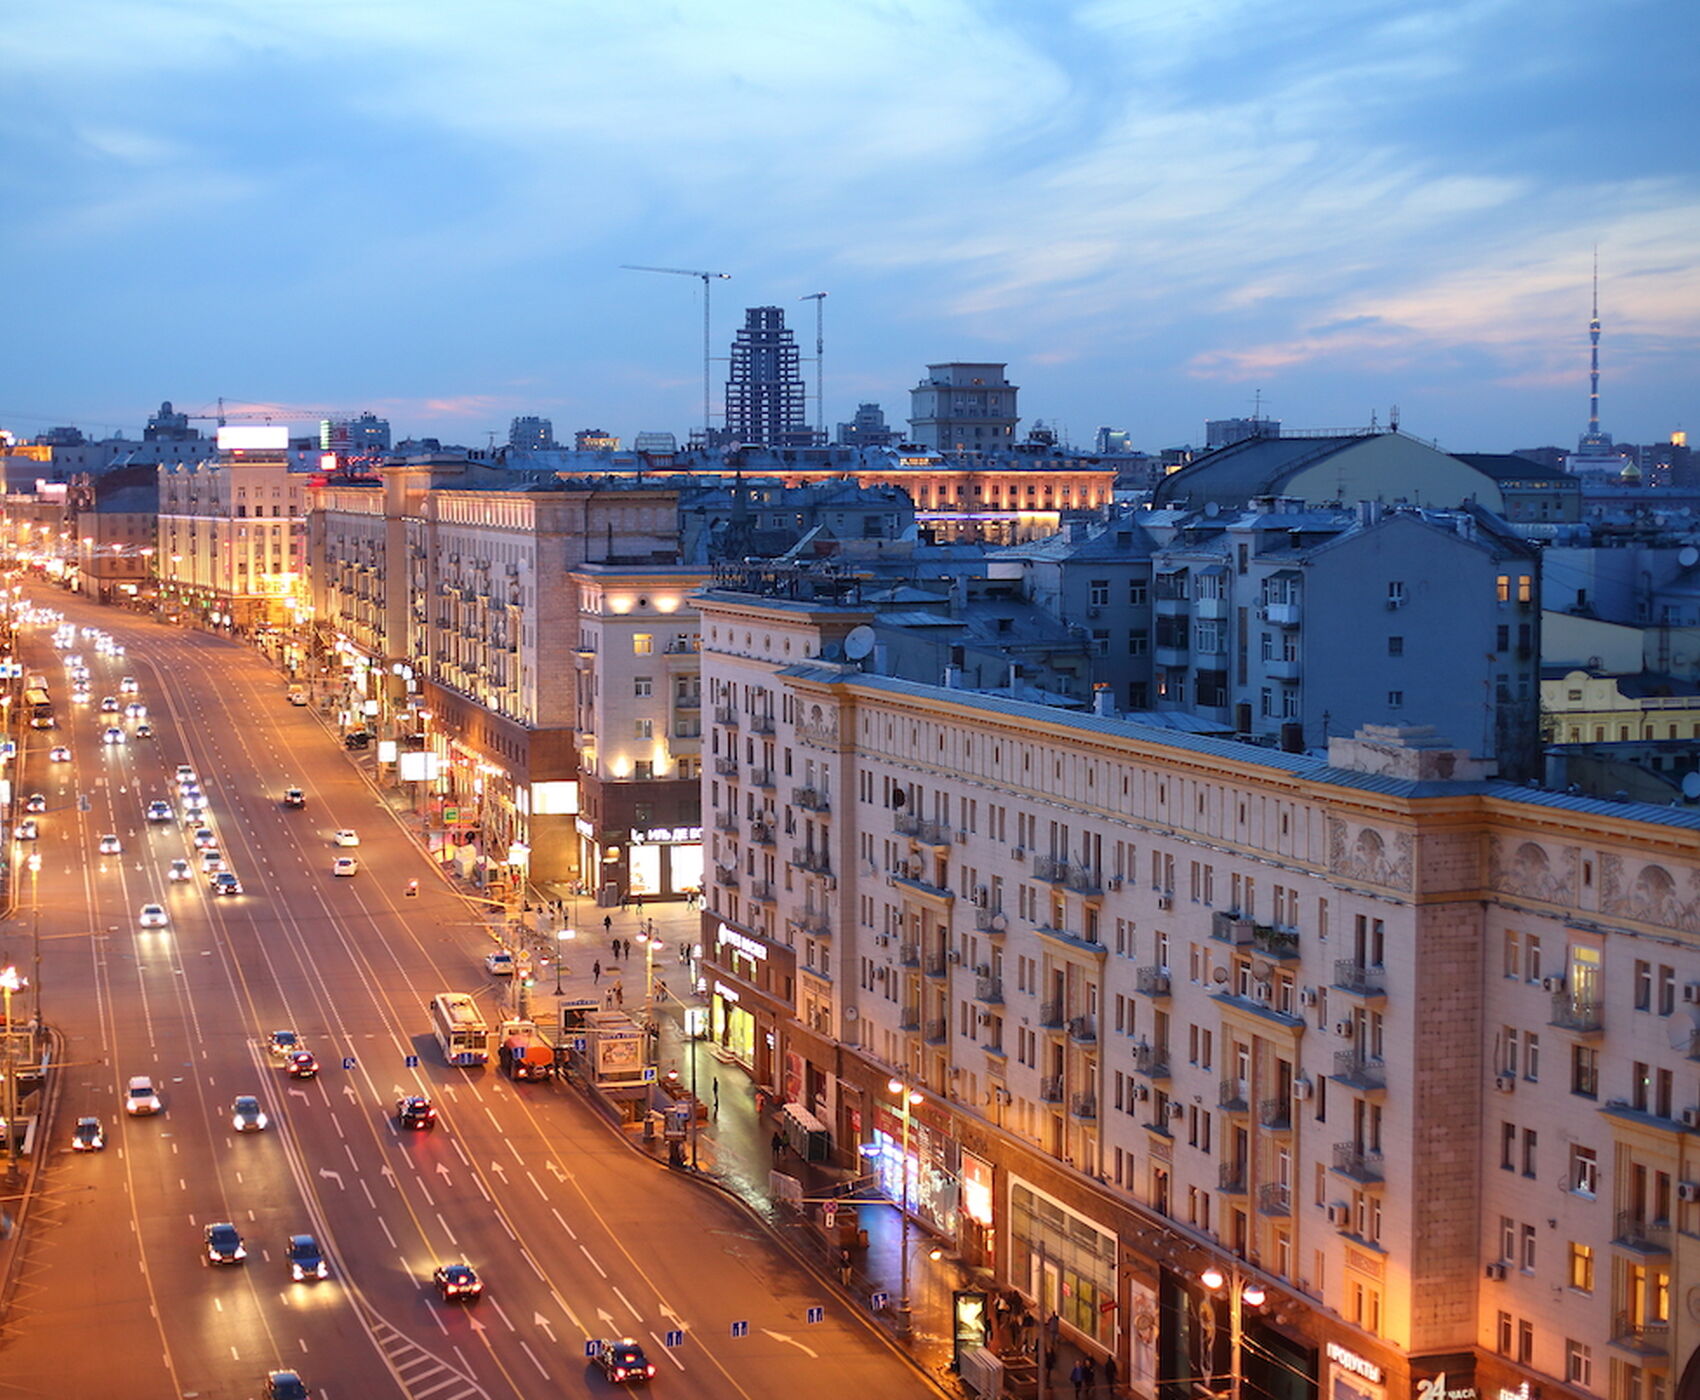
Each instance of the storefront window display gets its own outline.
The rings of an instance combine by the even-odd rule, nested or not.
[[[1045,1315],[1054,1310],[1067,1325],[1108,1348],[1113,1342],[1116,1296],[1116,1241],[1112,1234],[1017,1179],[1011,1182],[1009,1222],[1012,1277],[1032,1295]]]
[[[907,1199],[913,1216],[941,1235],[955,1239],[960,1185],[953,1167],[956,1144],[950,1136],[916,1116],[911,1118],[909,1130],[909,1182]],[[870,1151],[870,1166],[893,1201],[903,1199],[902,1160],[903,1127],[901,1114],[882,1105],[876,1111],[874,1139]]]

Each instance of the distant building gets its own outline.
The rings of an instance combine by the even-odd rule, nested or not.
[[[509,445],[518,448],[537,449],[541,450],[555,447],[552,419],[534,416],[519,416],[511,420],[508,438]]]
[[[727,443],[781,447],[813,445],[814,435],[806,421],[806,392],[793,331],[786,328],[782,308],[772,306],[747,308],[745,325],[738,331],[731,349],[731,366],[725,389],[725,434]]]
[[[888,425],[882,407],[876,403],[860,403],[851,421],[837,425],[837,440],[839,445],[855,447],[885,447],[897,445],[902,435]]]
[[[679,451],[676,435],[669,432],[645,431],[637,434],[633,443],[633,450],[639,453],[670,455]]]
[[[1094,436],[1094,452],[1099,455],[1121,455],[1131,452],[1131,437],[1127,431],[1108,427],[1099,427]]]
[[[1004,363],[949,362],[927,366],[927,376],[911,391],[910,440],[917,445],[945,451],[988,451],[1010,448],[1014,443],[1018,387],[1007,382]]]
[[[1206,450],[1213,450],[1252,438],[1277,438],[1281,437],[1282,421],[1257,416],[1231,418],[1206,421]]]
[[[201,437],[199,431],[189,426],[189,416],[185,413],[174,412],[171,401],[162,401],[158,412],[150,416],[143,434],[143,440],[147,442],[196,440]]]
[[[611,434],[600,428],[590,428],[577,431],[574,436],[574,450],[585,451],[603,451],[618,452],[621,448],[621,441],[619,437]]]
[[[319,445],[322,450],[355,456],[373,456],[389,451],[391,446],[391,428],[389,422],[370,413],[364,413],[355,418],[331,418],[320,421]]]

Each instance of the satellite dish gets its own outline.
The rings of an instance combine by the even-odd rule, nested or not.
[[[1214,500],[1206,502],[1204,509],[1204,514],[1209,518],[1213,519],[1219,516],[1221,511],[1220,503]]]
[[[848,1022],[853,1022],[859,1018],[859,1009],[853,1005],[846,1005],[843,1009],[844,1019]]]
[[[852,660],[860,660],[871,654],[876,641],[876,635],[873,629],[866,625],[860,625],[847,634],[843,641],[844,653]]]
[[[1272,964],[1262,959],[1257,959],[1252,962],[1251,968],[1253,979],[1264,984],[1270,980],[1273,970]]]
[[[1684,797],[1689,800],[1700,800],[1700,772],[1690,772],[1682,778],[1681,789]]]
[[[1008,926],[1008,921],[1006,915],[999,913],[993,916],[991,920],[991,927],[994,932],[1002,932],[1006,930]]]
[[[1229,978],[1229,970],[1225,967],[1217,967],[1212,974],[1214,981],[1219,984],[1225,984]]]
[[[1686,546],[1679,551],[1678,560],[1680,566],[1684,568],[1691,568],[1700,562],[1700,550],[1692,546]]]

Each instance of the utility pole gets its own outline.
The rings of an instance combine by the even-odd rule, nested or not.
[[[816,307],[816,354],[815,359],[817,387],[816,392],[817,415],[822,447],[828,445],[829,438],[824,410],[823,389],[823,355],[824,351],[823,320],[824,301],[828,294],[824,291],[804,296],[798,300],[813,300]]]
[[[634,270],[699,278],[703,284],[704,297],[703,318],[703,415],[704,447],[708,444],[711,410],[710,367],[711,355],[710,330],[710,285],[712,280],[728,280],[732,274],[721,272],[635,265],[621,265],[623,270]]]

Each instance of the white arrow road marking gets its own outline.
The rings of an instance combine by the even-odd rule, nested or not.
[[[340,1189],[345,1189],[340,1173],[327,1168],[321,1167],[318,1173],[321,1179],[330,1179],[335,1181]]]
[[[492,1160],[490,1166],[490,1170],[501,1177],[503,1184],[507,1186],[508,1182],[505,1172],[505,1168],[499,1162]]]
[[[762,1328],[763,1333],[777,1342],[794,1346],[812,1358],[818,1358],[818,1353],[788,1335]]]
[[[300,1097],[304,1102],[307,1097],[306,1091],[298,1087],[291,1086],[288,1090],[289,1095]]]
[[[572,1180],[572,1174],[560,1166],[552,1159],[546,1159],[546,1167],[559,1183]]]
[[[604,1331],[610,1333],[616,1332],[615,1321],[612,1315],[605,1310],[598,1308],[597,1315],[602,1324]]]
[[[440,1162],[436,1164],[436,1170],[438,1174],[443,1180],[446,1185],[452,1185],[452,1181],[449,1169],[445,1163]]]
[[[342,1087],[342,1092],[348,1097],[351,1102],[357,1102],[358,1097],[357,1092],[352,1084],[345,1083]]]
[[[380,1169],[381,1174],[392,1187],[397,1187],[398,1184],[395,1171],[389,1165],[385,1164]]]
[[[552,1326],[548,1319],[541,1312],[536,1312],[533,1319],[534,1325],[543,1330],[552,1344],[556,1341]]]

